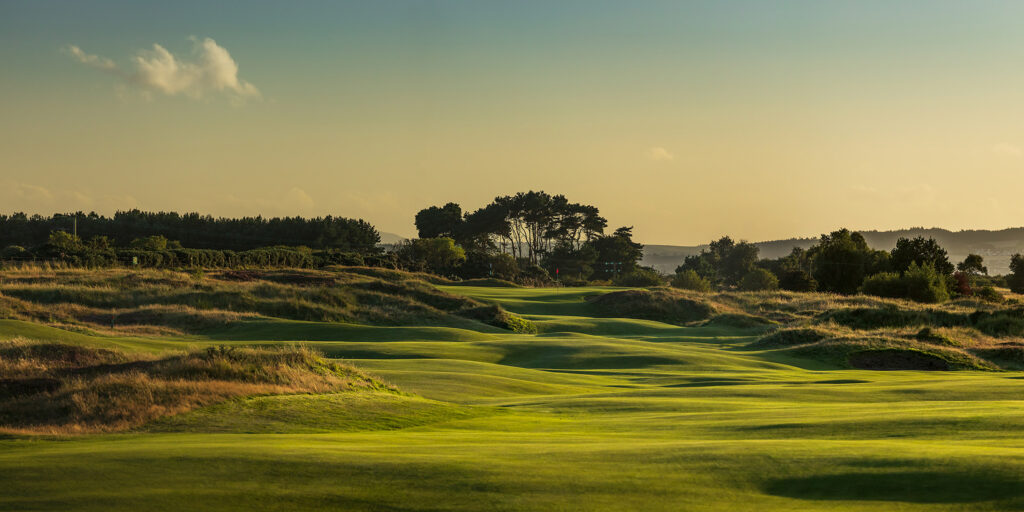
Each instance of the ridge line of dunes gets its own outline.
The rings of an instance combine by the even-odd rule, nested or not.
[[[30,267],[0,272],[0,317],[39,322],[71,329],[125,335],[175,335],[201,333],[238,323],[263,318],[323,322],[338,322],[385,326],[416,325],[466,328],[488,332],[535,332],[536,328],[529,322],[493,304],[439,290],[420,275],[374,268],[340,267],[328,270],[303,269],[200,271],[190,273],[170,270],[86,269],[49,270]]]
[[[600,315],[660,321],[683,326],[726,326],[744,330],[756,339],[741,348],[747,350],[774,351],[826,363],[836,367],[887,370],[1024,370],[1024,307],[1013,303],[1000,305],[965,298],[942,305],[923,305],[909,301],[865,296],[845,296],[817,293],[773,292],[735,292],[701,293],[662,288],[617,291],[591,297],[587,300]]]
[[[0,433],[69,434],[122,431],[135,428],[154,420],[241,397],[269,395],[327,393],[367,390],[396,393],[397,389],[350,366],[325,359],[319,352],[300,346],[258,347],[216,347],[161,356],[130,354],[116,350],[43,342],[17,338],[0,344]]]

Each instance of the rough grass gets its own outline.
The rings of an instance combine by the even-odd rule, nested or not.
[[[497,306],[439,290],[424,280],[425,276],[390,270],[356,267],[341,267],[327,271],[299,269],[267,270],[236,270],[189,273],[164,270],[82,269],[54,270],[29,267],[23,269],[0,272],[0,318],[22,319],[64,326],[77,326],[91,331],[143,335],[165,335],[179,333],[201,333],[258,317],[324,322],[343,322],[376,325],[429,325],[467,327],[476,322],[516,332],[530,332],[529,323]]]
[[[113,350],[18,339],[0,343],[0,432],[62,433],[112,432],[133,428],[158,418],[181,413],[236,397],[275,394],[318,393],[365,389],[387,390],[391,388],[351,367],[326,360],[315,351],[301,347],[216,347],[158,358],[127,354]]]

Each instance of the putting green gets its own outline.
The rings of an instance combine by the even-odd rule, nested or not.
[[[204,336],[173,338],[112,338],[73,333],[12,320],[0,321],[0,338],[18,336],[147,351],[231,343],[250,344],[305,343],[366,370],[406,391],[405,395],[370,392],[248,398],[166,418],[133,433],[56,438],[13,436],[0,440],[0,510],[730,510],[1020,510],[1024,502],[1024,374],[1009,372],[881,372],[846,370],[745,348],[753,334],[721,327],[687,328],[649,321],[593,317],[585,298],[606,289],[533,289],[456,286],[444,290],[500,304],[538,324],[540,334],[524,335],[439,327],[374,327],[276,320],[249,323]]]

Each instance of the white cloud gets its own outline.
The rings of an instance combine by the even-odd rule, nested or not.
[[[991,151],[996,154],[1006,156],[1019,157],[1024,156],[1024,151],[1018,146],[1007,143],[999,143],[991,146]]]
[[[234,101],[241,101],[260,98],[260,92],[254,85],[238,78],[238,65],[225,48],[220,46],[211,38],[198,39],[192,38],[194,44],[191,59],[176,56],[159,44],[154,44],[151,50],[140,51],[132,60],[129,70],[123,70],[109,59],[86,53],[77,46],[67,46],[66,52],[83,64],[119,75],[125,83],[140,90],[145,94],[158,93],[170,96],[180,95],[195,99],[201,99],[217,94],[225,95]]]
[[[645,156],[649,159],[653,161],[670,161],[675,159],[675,155],[666,149],[662,147],[651,147],[645,152]]]
[[[105,71],[112,71],[116,70],[117,66],[112,60],[95,55],[86,53],[77,46],[71,45],[65,48],[65,52],[81,63]]]

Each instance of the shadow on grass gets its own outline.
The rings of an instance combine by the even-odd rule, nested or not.
[[[1006,475],[979,470],[975,472],[955,471],[904,471],[861,473],[848,473],[777,479],[768,482],[763,489],[768,494],[792,498],[813,500],[860,501],[891,501],[917,503],[968,503],[1016,498],[1024,494],[1024,480]]]

